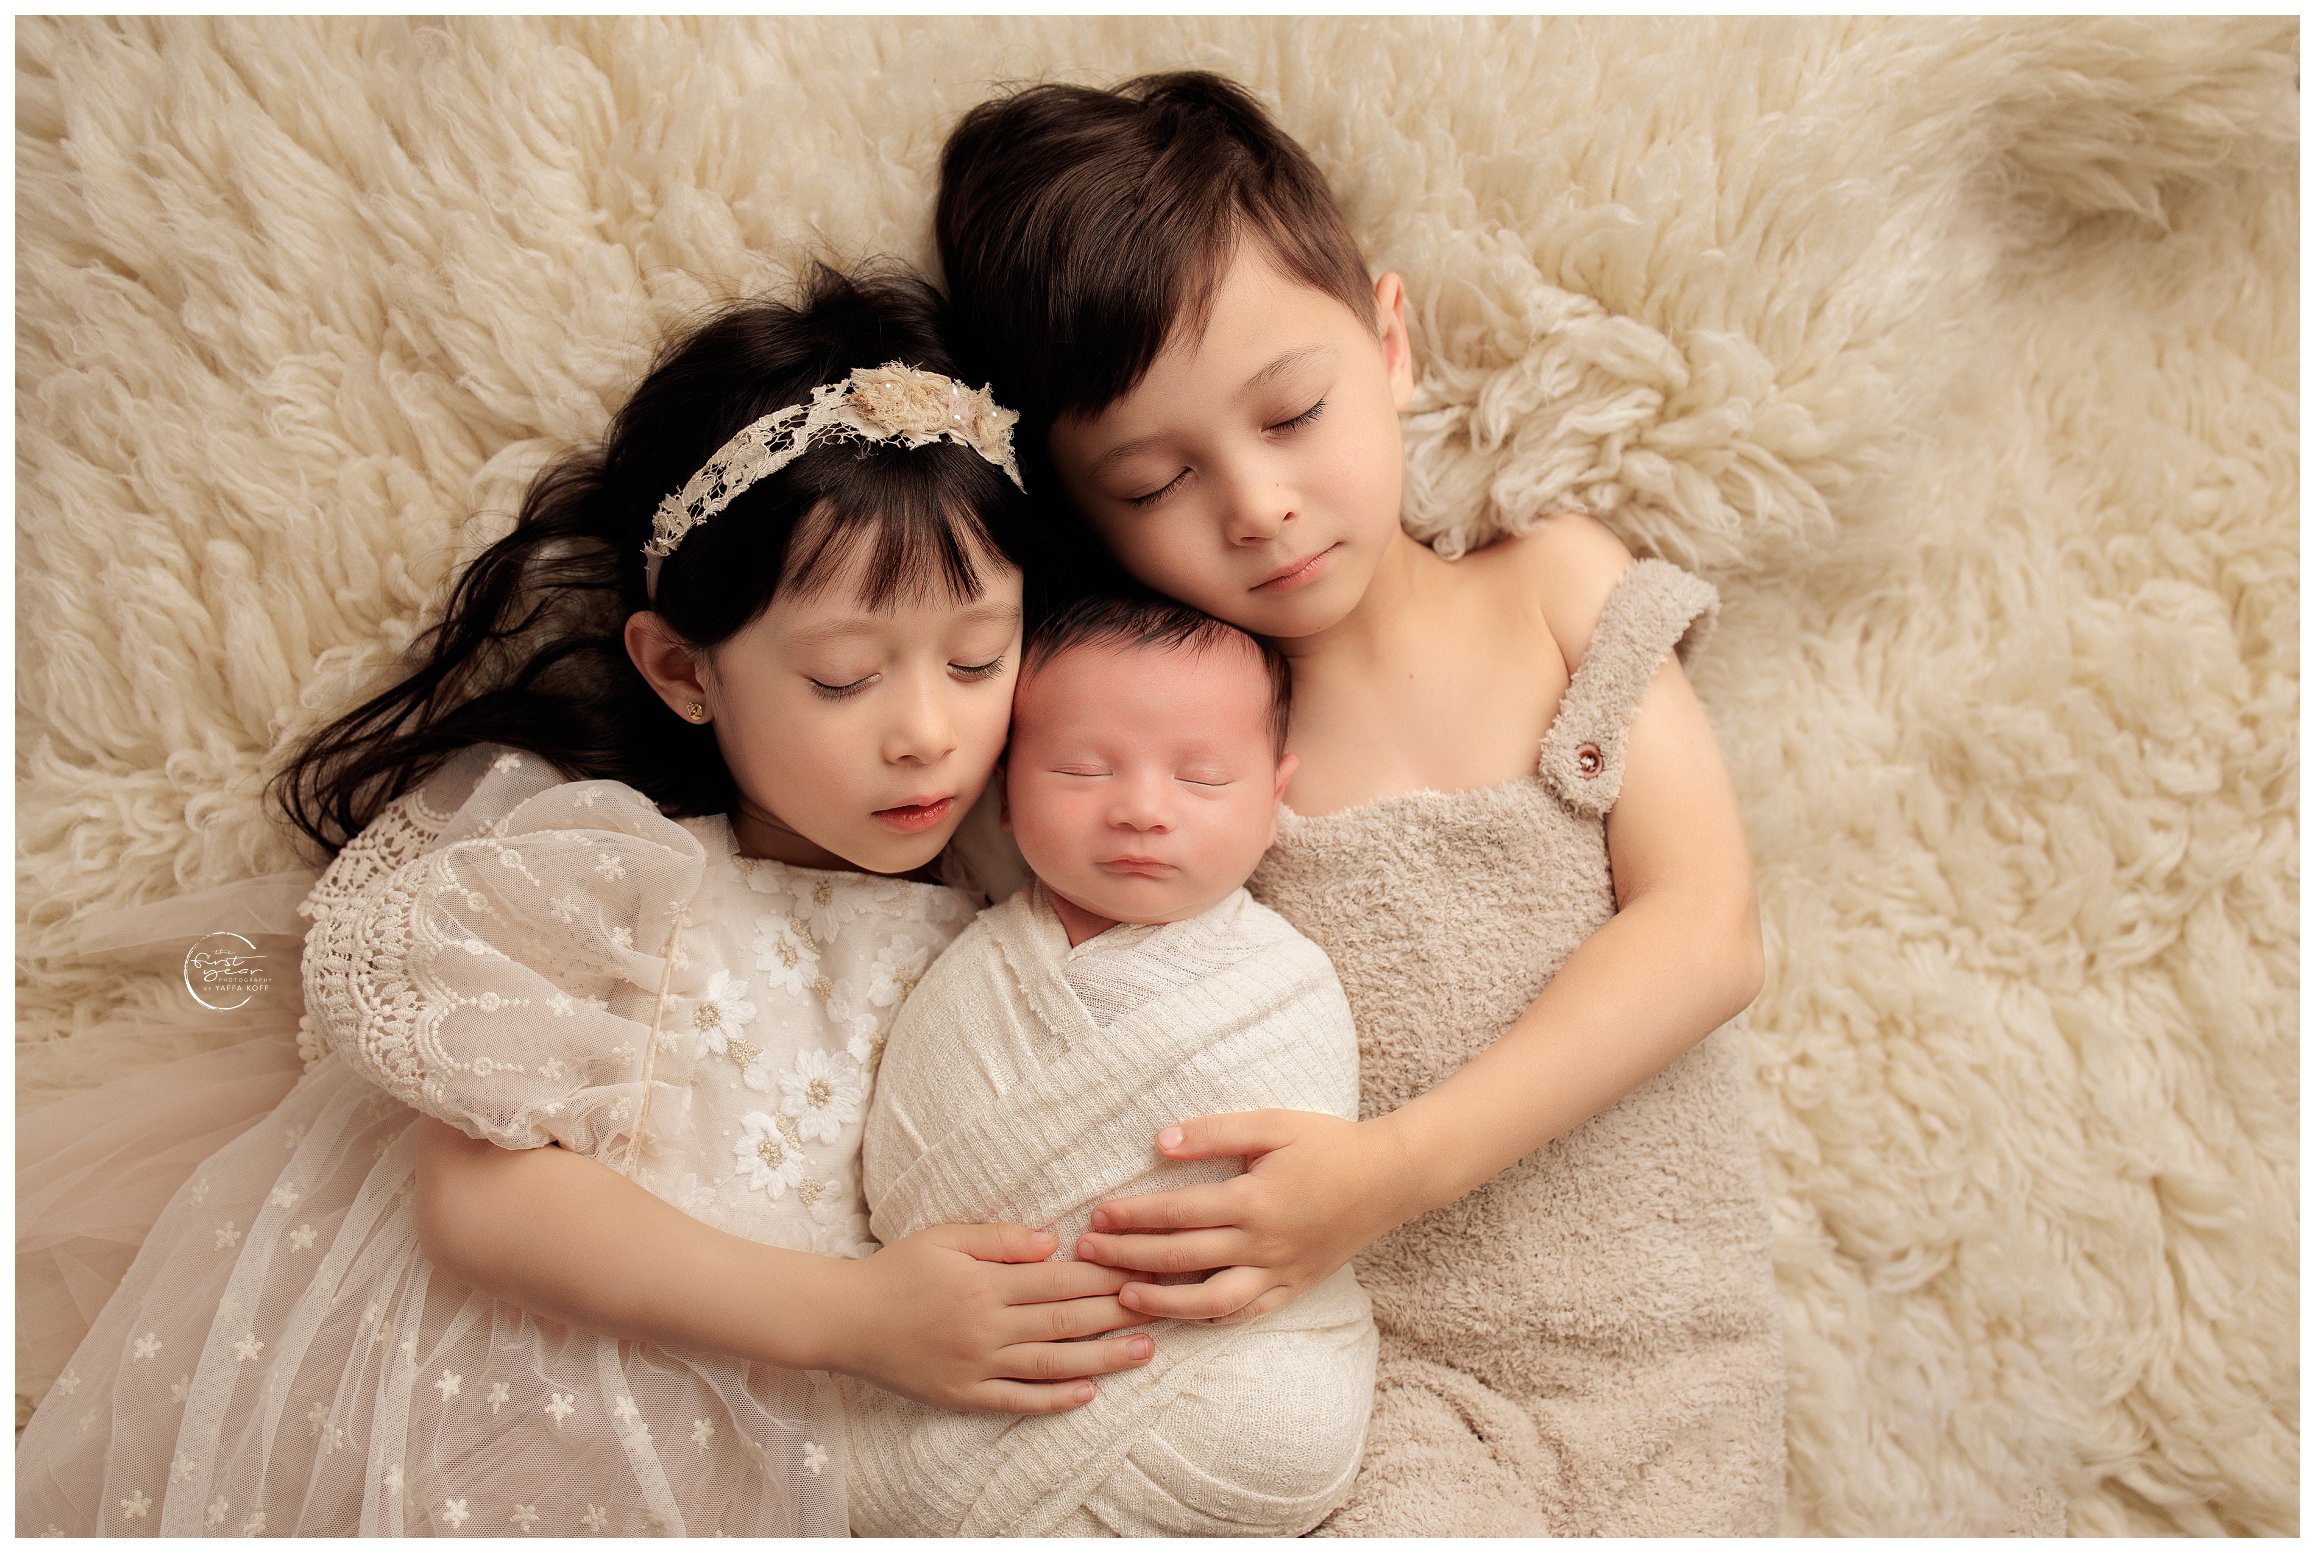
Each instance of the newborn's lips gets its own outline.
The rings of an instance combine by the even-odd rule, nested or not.
[[[1126,856],[1102,861],[1099,866],[1112,873],[1125,873],[1155,878],[1168,876],[1178,871],[1175,865],[1152,858],[1137,856]]]
[[[933,827],[946,817],[953,801],[953,796],[941,796],[874,811],[874,817],[895,830],[912,833]]]

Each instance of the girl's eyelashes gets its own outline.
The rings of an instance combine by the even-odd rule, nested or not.
[[[1188,476],[1189,470],[1184,468],[1162,487],[1142,495],[1124,498],[1129,504],[1138,507],[1146,507],[1154,504],[1163,498],[1183,482]]]
[[[841,701],[859,693],[870,685],[879,676],[871,674],[844,684],[829,684],[811,676],[805,676],[815,695],[825,700]],[[1006,656],[1001,656],[983,663],[970,665],[951,663],[949,668],[961,678],[971,681],[980,681],[994,678],[1001,674],[1007,665]]]

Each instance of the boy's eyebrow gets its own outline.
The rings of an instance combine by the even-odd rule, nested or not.
[[[1314,359],[1330,354],[1330,348],[1323,344],[1314,344],[1284,352],[1250,378],[1245,386],[1248,391],[1264,386],[1296,367]]]
[[[1241,395],[1264,387],[1285,374],[1311,361],[1331,354],[1331,347],[1323,344],[1313,344],[1283,352],[1251,376],[1240,391]],[[1088,478],[1099,477],[1118,463],[1165,439],[1164,432],[1118,445],[1108,450],[1092,463],[1088,471]]]

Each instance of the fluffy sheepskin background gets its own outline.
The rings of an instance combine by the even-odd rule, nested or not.
[[[1747,806],[1773,966],[1755,1014],[1758,1115],[1788,1317],[1792,1531],[1999,1531],[2053,1490],[2077,1532],[2297,1531],[2296,26],[2292,21],[1816,22],[1011,21],[18,23],[18,1063],[26,1097],[59,1093],[225,1033],[194,1025],[129,1046],[99,1024],[181,989],[48,953],[73,917],[296,863],[256,789],[289,738],[389,669],[462,556],[505,529],[527,473],[599,431],[661,334],[713,299],[773,286],[808,254],[929,256],[929,192],[945,129],[996,83],[1209,65],[1248,80],[1325,167],[1373,261],[1406,275],[1424,364],[1407,431],[1410,525],[1454,549],[1569,503],[1720,584],[1727,616],[1697,676]]]

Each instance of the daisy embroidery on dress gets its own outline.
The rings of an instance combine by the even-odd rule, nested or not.
[[[756,1007],[745,999],[749,983],[732,978],[727,971],[718,970],[712,976],[693,1013],[692,1023],[704,1046],[715,1054],[732,1056],[744,1066],[747,1059],[736,1055],[733,1048],[741,1032],[758,1017]]]
[[[866,997],[869,1004],[878,1009],[894,1009],[912,990],[930,962],[931,948],[896,937],[880,949],[869,979]]]
[[[877,1045],[882,1022],[859,984],[849,977],[837,978],[831,985],[825,1005],[830,1016],[847,1037],[846,1052],[866,1068]]]
[[[783,1113],[793,1119],[799,1136],[806,1141],[834,1142],[844,1127],[858,1120],[866,1093],[865,1077],[860,1064],[848,1056],[807,1049],[799,1053],[793,1066],[779,1077]]]
[[[822,878],[814,881],[805,895],[800,914],[811,936],[820,943],[835,943],[843,928],[859,914],[859,906],[849,893],[837,890],[833,880]]]
[[[788,915],[767,913],[756,917],[757,932],[752,942],[757,968],[765,973],[769,988],[794,996],[801,995],[817,974],[818,955],[810,940],[797,931],[794,919]]]
[[[734,1144],[734,1157],[746,1186],[764,1192],[777,1201],[802,1178],[804,1161],[801,1149],[782,1135],[776,1118],[761,1112],[748,1113],[742,1120],[742,1137]]]

